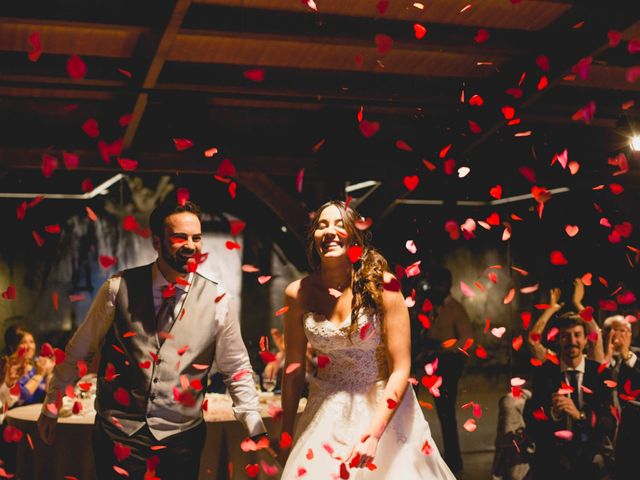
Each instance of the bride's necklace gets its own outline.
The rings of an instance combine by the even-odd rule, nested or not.
[[[351,275],[347,275],[346,279],[334,285],[328,285],[328,283],[323,280],[322,281],[323,285],[329,290],[334,290],[342,292],[343,291],[348,287],[352,286],[351,285],[352,280]]]

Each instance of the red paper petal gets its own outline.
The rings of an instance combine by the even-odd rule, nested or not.
[[[131,455],[131,448],[119,442],[115,442],[113,451],[116,458],[118,462],[121,462],[127,458]]]
[[[81,185],[81,189],[83,193],[91,192],[94,188],[94,186],[91,179],[90,178],[86,178],[82,181]]]
[[[376,5],[376,7],[380,15],[384,15],[387,11],[389,5],[389,1],[387,0],[379,0]]]
[[[127,113],[122,115],[119,120],[119,124],[123,127],[129,125],[132,119],[132,115],[131,113]]]
[[[245,78],[254,82],[263,82],[265,79],[265,70],[263,69],[252,69],[244,72],[243,73],[243,74]]]
[[[71,153],[69,153],[65,151],[64,153],[63,151],[63,159],[65,166],[68,170],[74,170],[78,168],[79,164],[79,155]]]
[[[397,140],[395,144],[396,148],[409,152],[413,152],[413,148],[409,145],[403,140]]]
[[[241,249],[241,246],[236,242],[230,241],[226,241],[225,244],[226,248],[230,250],[239,249]]]
[[[318,367],[319,368],[324,368],[330,363],[330,359],[328,356],[324,355],[318,355],[317,359]]]
[[[609,46],[613,48],[619,45],[619,44],[621,40],[622,36],[620,32],[615,30],[609,30],[608,34],[607,34],[609,41]]]
[[[38,247],[42,247],[44,245],[45,241],[45,239],[35,231],[32,231],[32,235]]]
[[[470,131],[475,134],[478,134],[482,132],[482,128],[474,121],[472,120],[468,120],[468,123]]]
[[[414,31],[416,39],[421,39],[426,35],[427,31],[425,27],[421,25],[416,23],[413,27],[414,27]]]
[[[67,61],[66,68],[67,66],[67,72],[70,78],[75,80],[84,78],[87,73],[87,68],[85,63],[80,57],[76,55],[71,55]]]
[[[28,57],[30,61],[35,62],[39,59],[42,53],[42,49],[39,32],[36,31],[29,36],[29,42],[33,49],[28,53]]]
[[[469,105],[474,106],[482,106],[484,103],[484,101],[482,97],[478,95],[473,95],[469,100]]]
[[[42,164],[41,169],[42,173],[45,178],[50,178],[58,167],[58,162],[57,158],[47,154],[42,154]]]
[[[136,160],[124,158],[118,158],[118,162],[123,170],[126,171],[132,171],[136,170],[138,166],[138,162]]]
[[[129,406],[130,404],[130,396],[128,392],[128,391],[121,387],[118,387],[114,393],[114,398],[116,402],[124,406]]]
[[[82,128],[86,135],[92,138],[96,138],[100,135],[98,122],[94,118],[89,118],[83,123]]]
[[[296,184],[295,182],[297,192],[300,193],[302,192],[304,175],[304,168],[300,169],[296,177]]]
[[[124,217],[123,222],[123,229],[126,231],[133,231],[139,228],[139,225],[135,217],[134,217],[130,215]]]
[[[13,285],[9,285],[6,290],[2,293],[2,297],[6,300],[15,300],[16,296],[16,289]]]
[[[515,109],[513,107],[509,106],[503,106],[501,109],[503,115],[505,119],[510,120],[514,117],[515,113]]]
[[[364,137],[369,138],[376,134],[380,128],[380,122],[364,120],[359,123],[359,128],[361,132]]]
[[[230,223],[230,232],[232,236],[235,236],[241,233],[244,229],[246,225],[246,223],[240,220],[232,220],[228,223]]]
[[[183,206],[185,205],[188,200],[189,202],[190,194],[189,189],[185,187],[181,187],[176,190],[176,198],[179,205]]]
[[[218,167],[217,171],[217,175],[224,177],[234,177],[236,174],[236,169],[232,162],[228,159],[224,159]]]
[[[419,182],[419,177],[415,175],[411,176],[405,176],[403,180],[404,185],[409,191],[413,191],[418,186]]]
[[[392,48],[393,44],[393,39],[389,35],[383,34],[376,34],[374,38],[375,43],[377,48],[378,55],[385,55]]]
[[[562,252],[558,250],[556,250],[551,252],[550,257],[550,261],[552,265],[560,266],[569,264],[568,263],[568,261]]]
[[[124,76],[125,76],[128,78],[132,78],[132,73],[126,70],[121,68],[117,68],[117,71]]]
[[[183,151],[193,147],[194,143],[190,140],[185,138],[174,138],[171,140],[173,140],[175,147],[177,151]]]
[[[493,187],[489,190],[489,192],[490,196],[496,199],[500,199],[502,196],[502,189],[501,185],[497,185]]]
[[[480,28],[477,32],[474,38],[475,42],[480,44],[485,42],[489,39],[490,35],[488,31],[486,29]]]
[[[363,253],[363,247],[358,245],[354,245],[350,247],[349,247],[347,252],[349,259],[351,263],[355,263],[360,260],[361,257]]]
[[[109,268],[117,263],[117,259],[116,257],[103,255],[99,257],[99,261],[101,265],[104,269],[108,269]]]

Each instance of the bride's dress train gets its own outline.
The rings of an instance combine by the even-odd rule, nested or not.
[[[319,313],[309,312],[302,318],[307,337],[319,355],[320,364],[328,361],[311,381],[309,398],[306,407],[297,424],[292,449],[281,478],[285,480],[299,479],[318,480],[340,479],[340,467],[354,443],[366,430],[376,407],[383,398],[388,372],[380,324],[376,316],[362,315],[359,319],[359,330],[350,336],[340,328],[347,327],[352,318],[347,318],[339,328]],[[413,390],[410,385],[379,442],[374,462],[376,470],[348,468],[350,480],[374,480],[455,479],[436,447]]]

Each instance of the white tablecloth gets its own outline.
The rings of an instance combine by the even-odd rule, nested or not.
[[[74,477],[80,480],[91,480],[95,479],[91,441],[91,435],[95,416],[94,412],[81,415],[73,415],[59,418],[55,444],[49,447],[40,441],[36,424],[42,405],[36,404],[9,410],[6,422],[22,430],[24,435],[17,448],[16,471],[20,479],[47,479],[55,480]],[[207,428],[207,435],[200,466],[200,480],[225,480],[230,478],[229,469],[233,470],[233,479],[248,478],[245,472],[245,465],[258,463],[262,460],[273,466],[276,462],[265,452],[243,452],[240,448],[241,441],[247,436],[242,424],[236,421],[231,408],[231,399],[227,395],[208,395],[208,408],[204,415]],[[269,410],[270,405],[280,407],[280,397],[266,394],[261,397],[261,414],[271,437],[276,439],[280,432],[280,422],[272,420]],[[262,470],[257,479],[278,479],[279,475],[268,477]],[[299,411],[303,411],[305,403],[303,398]]]

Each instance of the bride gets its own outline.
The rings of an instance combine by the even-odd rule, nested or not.
[[[389,272],[386,260],[365,242],[365,234],[358,228],[361,217],[342,201],[331,201],[317,210],[310,227],[307,254],[314,273],[289,285],[285,292],[285,304],[288,308],[285,317],[286,358],[283,381],[283,438],[294,437],[293,447],[280,452],[281,463],[286,463],[281,479],[388,479],[395,474],[403,480],[455,478],[440,456],[413,391],[409,386],[410,358],[410,325],[408,312],[397,281]],[[294,430],[295,414],[304,385],[307,339],[318,353],[318,373],[311,381],[307,405]]]

